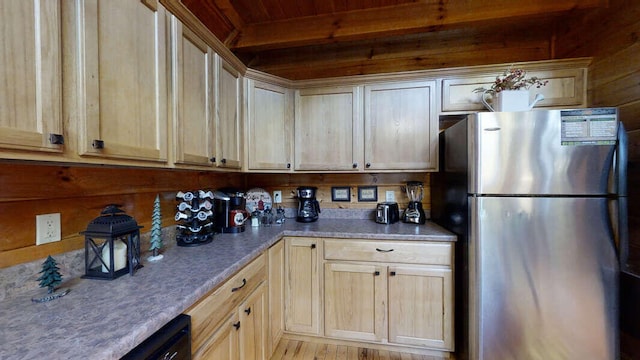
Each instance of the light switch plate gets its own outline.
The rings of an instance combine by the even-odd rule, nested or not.
[[[50,214],[36,215],[36,245],[40,245],[53,242],[60,241],[61,239],[60,213],[54,213]]]
[[[395,192],[393,191],[386,191],[385,196],[386,203],[387,202],[395,202]]]
[[[273,192],[273,200],[274,204],[277,204],[282,203],[282,192],[283,191],[277,190]]]

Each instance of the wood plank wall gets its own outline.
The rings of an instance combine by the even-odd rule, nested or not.
[[[621,264],[623,269],[640,276],[640,188],[636,186],[640,181],[640,1],[610,0],[610,7],[595,12],[577,22],[565,24],[565,28],[558,32],[557,42],[558,56],[579,56],[586,53],[594,59],[589,69],[588,90],[588,106],[618,106],[620,110],[620,117],[627,131],[629,142],[628,202],[629,206],[629,258],[626,264]],[[622,359],[636,359],[640,342],[640,313],[637,306],[639,300],[637,278],[632,275],[622,274],[620,281],[621,291],[620,349]]]
[[[283,191],[283,207],[296,208],[295,189],[299,186],[317,186],[321,208],[349,208],[374,209],[376,202],[357,202],[357,186],[377,186],[379,199],[383,202],[385,190],[393,190],[400,206],[406,206],[407,200],[400,188],[407,181],[424,181],[426,186],[424,204],[425,209],[429,209],[428,173],[388,174],[249,174],[160,169],[47,164],[5,161],[0,164],[0,236],[0,268],[41,259],[47,256],[83,248],[84,237],[79,234],[91,220],[97,217],[106,205],[113,203],[122,205],[122,209],[144,227],[142,233],[150,231],[154,198],[160,194],[163,226],[173,226],[177,203],[175,196],[177,191],[234,187],[247,190],[254,187],[260,187],[270,192],[277,190]],[[35,218],[37,214],[61,213],[62,241],[38,246],[35,245]],[[351,202],[331,202],[331,186],[349,186],[351,190]]]
[[[401,187],[408,181],[421,181],[425,185],[423,203],[424,210],[430,209],[430,202],[429,173],[383,173],[361,174],[333,174],[253,174],[247,175],[247,188],[260,187],[271,193],[275,190],[281,190],[283,194],[283,208],[297,208],[299,201],[295,198],[297,186],[313,186],[318,187],[317,196],[321,208],[344,209],[368,209],[373,210],[378,202],[385,202],[385,191],[393,191],[400,208],[405,209],[408,203],[408,199]],[[362,201],[358,201],[358,186],[375,186],[377,190],[377,202]],[[351,197],[349,202],[332,202],[331,187],[349,187]]]
[[[640,183],[640,1],[610,0],[609,8],[596,11],[573,23],[567,23],[565,28],[559,30],[555,47],[558,57],[590,56],[594,59],[589,69],[588,90],[588,103],[590,107],[605,106],[619,106],[621,119],[627,131],[629,139],[629,196],[630,264],[636,273],[640,274],[640,188],[633,185]]]
[[[122,205],[122,209],[144,227],[141,232],[150,231],[154,199],[160,194],[163,226],[173,226],[177,202],[175,198],[176,191],[235,186],[242,183],[244,175],[236,173],[222,173],[158,169],[47,165],[8,162],[0,164],[0,268],[44,258],[48,255],[54,255],[84,247],[84,237],[78,233],[85,230],[89,222],[98,216],[105,206],[113,203]],[[35,246],[35,218],[37,214],[60,213],[62,241]]]

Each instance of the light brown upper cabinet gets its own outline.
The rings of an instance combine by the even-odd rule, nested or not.
[[[336,171],[358,171],[363,169],[363,144],[361,97],[362,90],[360,86],[338,86],[330,87],[302,89],[296,91],[295,106],[295,170]]]
[[[541,94],[546,98],[535,105],[536,108],[577,108],[586,106],[586,68],[570,68],[568,69],[528,71],[528,76],[536,76],[544,80],[548,80],[548,84],[543,87],[530,89],[531,102],[537,93]],[[481,102],[481,94],[472,91],[479,87],[489,88],[495,79],[496,75],[500,75],[504,70],[495,69],[495,75],[476,75],[470,74],[463,77],[444,79],[442,83],[442,112],[459,111],[489,111]]]
[[[248,87],[248,94],[247,105],[248,111],[247,136],[248,162],[247,166],[249,171],[262,170],[285,172],[290,171],[292,166],[293,116],[293,91],[284,87],[256,80],[250,79],[247,81]]]
[[[435,81],[395,81],[352,86],[301,89],[296,92],[295,139],[295,170],[334,171],[416,171],[435,170],[437,166],[437,138],[438,128],[436,112]]]
[[[242,165],[242,146],[243,142],[242,121],[242,78],[240,72],[235,69],[223,59],[216,55],[217,68],[216,105],[216,153],[215,162],[218,167],[236,169],[241,169]]]
[[[61,44],[61,3],[56,1],[42,0],[29,1],[19,0],[3,0],[0,9],[0,23],[2,23],[2,41],[0,41],[0,54],[2,61],[0,68],[0,148],[45,152],[62,152],[64,147],[61,98],[62,85]]]
[[[364,85],[364,170],[437,170],[437,152],[438,120],[436,114],[435,81],[412,81],[406,82]]]
[[[117,0],[86,0],[73,2],[74,20],[69,22],[74,32],[68,39],[74,51],[66,55],[73,57],[70,74],[75,100],[70,112],[77,120],[79,144],[78,151],[80,155],[94,157],[139,160],[167,164],[167,102],[167,14],[157,0],[133,1]]]
[[[171,22],[172,88],[171,99],[172,109],[171,114],[173,126],[174,161],[176,164],[211,168],[215,165],[212,161],[215,156],[214,87],[214,52],[203,40],[185,26],[177,18],[172,17]]]

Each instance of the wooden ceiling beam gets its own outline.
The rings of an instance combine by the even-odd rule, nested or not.
[[[447,0],[434,3],[425,1],[409,4],[301,18],[244,25],[234,43],[229,45],[233,51],[255,51],[359,40],[420,32],[429,32],[455,28],[475,23],[488,22],[517,17],[548,15],[579,9],[608,6],[608,0],[496,0],[489,2],[482,0],[454,1]]]
[[[406,46],[387,48],[382,53],[375,47],[368,50],[364,48],[347,53],[340,52],[338,57],[335,53],[314,52],[316,56],[313,60],[310,52],[301,53],[299,59],[271,57],[268,61],[252,64],[251,68],[292,80],[301,80],[341,76],[358,75],[456,67],[511,62],[546,60],[551,59],[549,41],[544,39],[521,39],[517,41],[507,41],[498,38],[492,39],[484,38],[481,45],[475,39],[444,42],[434,47],[422,48],[413,48],[408,44]],[[370,56],[368,52],[376,55]]]
[[[216,7],[226,18],[230,22],[234,28],[225,39],[221,39],[225,45],[225,46],[229,47],[229,44],[233,43],[239,34],[238,29],[241,29],[246,25],[231,3],[230,0],[215,0],[214,3]]]
[[[229,21],[236,29],[240,29],[245,26],[244,22],[231,3],[230,0],[215,0],[214,2],[216,7],[224,14]]]
[[[235,52],[244,58],[251,67],[267,67],[275,69],[280,66],[295,66],[299,64],[311,65],[338,61],[367,60],[379,60],[398,57],[401,53],[403,57],[416,56],[414,57],[460,52],[471,47],[478,48],[499,46],[517,49],[520,44],[536,42],[549,42],[553,35],[554,23],[559,20],[555,17],[535,20],[514,22],[504,22],[498,25],[408,35],[359,41],[284,49],[269,50],[256,53]],[[504,25],[511,29],[507,34],[503,30]]]
[[[547,43],[521,45],[517,49],[511,48],[481,49],[469,50],[457,53],[443,53],[420,57],[401,57],[378,60],[342,61],[327,62],[320,66],[293,67],[276,69],[255,67],[255,69],[291,80],[305,80],[360,75],[366,75],[384,73],[395,73],[405,71],[428,70],[481,65],[487,65],[505,62],[509,63],[527,61],[550,60]]]

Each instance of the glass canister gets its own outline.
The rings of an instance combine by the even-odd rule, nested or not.
[[[274,217],[272,211],[273,210],[269,207],[266,207],[263,214],[262,219],[262,225],[265,226],[271,226],[273,223]]]
[[[261,215],[259,210],[256,208],[254,208],[254,210],[251,214],[251,226],[254,227],[258,227],[260,224],[260,219]]]

